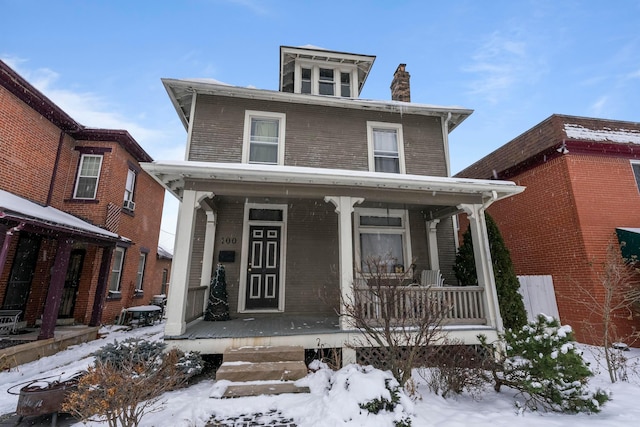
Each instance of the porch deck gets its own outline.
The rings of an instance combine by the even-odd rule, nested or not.
[[[338,316],[314,315],[288,315],[261,316],[242,318],[236,318],[226,321],[206,321],[202,320],[191,323],[184,334],[177,336],[165,337],[165,339],[175,340],[196,339],[213,339],[258,337],[326,334],[343,332],[340,330]]]

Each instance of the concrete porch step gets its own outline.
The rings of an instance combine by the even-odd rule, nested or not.
[[[304,361],[304,348],[301,346],[258,346],[254,347],[249,347],[229,348],[223,353],[223,362],[236,362],[240,361],[247,362],[272,362],[295,361]]]
[[[251,381],[280,380],[287,381],[300,379],[307,375],[307,368],[304,361],[263,362],[228,362],[224,361],[218,369],[216,373],[216,380],[226,380],[234,382]]]
[[[293,393],[309,393],[309,388],[296,386],[293,382],[279,382],[275,383],[261,383],[257,384],[247,383],[241,383],[229,384],[220,398],[228,398],[278,394]]]

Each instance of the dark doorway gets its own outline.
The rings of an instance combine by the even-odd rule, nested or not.
[[[61,303],[58,315],[59,318],[72,318],[73,316],[76,299],[78,291],[83,264],[86,251],[83,249],[76,249],[71,252],[62,295]]]
[[[37,261],[41,240],[40,236],[23,232],[20,235],[10,273],[2,309],[11,310],[22,310],[24,316],[35,268]]]
[[[249,259],[247,276],[246,309],[277,309],[279,304],[280,253],[281,237],[281,226],[270,226],[250,226],[249,249]]]

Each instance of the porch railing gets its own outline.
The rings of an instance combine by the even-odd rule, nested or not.
[[[204,306],[206,295],[208,288],[207,286],[201,286],[197,287],[192,287],[188,289],[187,296],[187,303],[185,316],[185,320],[189,322],[196,319],[204,314]]]
[[[388,318],[394,323],[407,326],[418,323],[429,316],[433,319],[441,319],[443,324],[487,324],[484,306],[484,288],[478,286],[458,287],[402,286],[388,286],[374,287],[360,286],[356,289],[355,302],[358,313],[364,320],[376,323]]]

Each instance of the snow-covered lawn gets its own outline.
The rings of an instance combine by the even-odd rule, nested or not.
[[[281,418],[293,420],[299,427],[310,426],[363,426],[372,427],[393,426],[393,420],[402,414],[361,414],[356,404],[366,396],[370,397],[385,393],[384,384],[385,374],[379,371],[362,372],[351,366],[336,373],[323,368],[301,380],[310,387],[311,393],[229,399],[210,398],[214,385],[213,380],[203,380],[187,388],[165,394],[162,407],[156,412],[144,415],[141,426],[204,426],[214,415],[221,420],[256,413],[275,413]],[[473,426],[502,427],[565,426],[571,424],[582,426],[613,427],[637,425],[640,415],[640,376],[632,373],[629,381],[611,384],[605,369],[599,368],[593,354],[596,349],[584,346],[584,355],[597,373],[590,383],[593,388],[598,387],[612,391],[612,400],[605,405],[601,413],[592,415],[569,415],[553,413],[518,413],[514,405],[514,393],[506,389],[497,394],[489,387],[477,400],[466,394],[445,399],[431,393],[418,375],[420,398],[414,401],[403,399],[401,409],[411,414],[412,426]],[[91,353],[107,343],[132,337],[154,340],[162,339],[163,325],[157,325],[128,331],[113,327],[103,328],[104,339],[72,347],[55,355],[23,365],[12,371],[0,373],[0,414],[15,412],[18,396],[6,393],[10,387],[35,379],[54,376],[64,378],[89,366],[93,360]],[[640,353],[640,348],[624,353],[637,363]],[[335,385],[329,389],[330,380]]]

